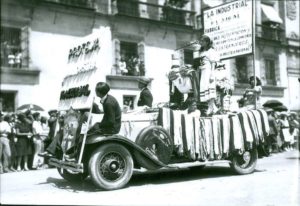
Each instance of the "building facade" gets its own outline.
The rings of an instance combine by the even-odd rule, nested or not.
[[[46,110],[57,108],[62,80],[68,72],[65,67],[70,49],[75,41],[96,31],[103,27],[108,28],[110,38],[105,55],[108,63],[103,70],[103,77],[112,87],[112,93],[122,105],[128,104],[131,108],[136,107],[139,92],[137,81],[141,76],[152,78],[151,87],[155,103],[165,102],[169,101],[169,83],[167,74],[171,67],[173,51],[196,39],[198,35],[203,33],[202,10],[228,2],[224,0],[208,1],[189,0],[181,7],[169,6],[162,0],[90,0],[86,1],[78,0],[69,1],[65,0],[6,0],[1,2],[1,96],[0,109],[4,111],[15,111],[19,105],[30,103],[38,104]],[[255,61],[256,75],[262,79],[263,87],[262,102],[274,98],[281,101],[292,110],[300,111],[299,94],[299,83],[298,79],[300,75],[299,60],[299,1],[256,1],[256,52]],[[245,55],[223,61],[229,69],[235,84],[232,101],[233,108],[247,86],[247,78],[253,74],[253,66],[252,55]],[[191,64],[193,60],[193,51],[187,48],[182,50],[181,60],[187,64]]]

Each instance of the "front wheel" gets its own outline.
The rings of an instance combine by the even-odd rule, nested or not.
[[[248,174],[252,173],[255,169],[257,162],[258,157],[258,153],[256,149],[253,149],[245,152],[241,154],[235,154],[232,159],[232,161],[230,165],[231,167],[236,173],[241,175]]]
[[[112,190],[121,188],[125,186],[129,181],[132,175],[133,171],[133,160],[131,155],[129,151],[123,146],[119,144],[113,143],[108,143],[98,148],[93,152],[89,161],[89,172],[91,176],[93,183],[97,186],[106,190]]]

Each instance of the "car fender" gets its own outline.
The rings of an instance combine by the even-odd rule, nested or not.
[[[133,151],[137,151],[150,161],[155,164],[162,167],[167,167],[169,166],[160,161],[154,156],[145,151],[144,149],[134,142],[129,139],[124,137],[121,135],[115,135],[105,136],[93,135],[91,136],[87,136],[86,143],[84,144],[88,145],[99,144],[103,144],[113,142],[118,143],[123,145],[130,150],[131,154],[136,158]]]

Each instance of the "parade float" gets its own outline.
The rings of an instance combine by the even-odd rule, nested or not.
[[[152,108],[142,108],[135,112],[122,114],[122,124],[120,133],[115,135],[87,135],[88,128],[96,122],[101,120],[101,114],[94,114],[92,109],[95,101],[95,86],[97,82],[105,80],[103,76],[103,69],[108,66],[102,54],[105,50],[105,43],[107,41],[104,28],[85,38],[77,45],[70,49],[68,57],[68,63],[71,73],[63,79],[58,108],[59,112],[64,115],[64,121],[60,128],[63,132],[63,136],[55,157],[49,159],[49,164],[56,167],[63,178],[69,181],[78,181],[83,180],[89,176],[97,187],[107,190],[112,190],[122,188],[130,181],[134,170],[144,171],[151,170],[163,170],[167,168],[176,169],[218,163],[228,163],[237,174],[251,174],[255,169],[258,158],[257,148],[265,142],[264,137],[268,134],[269,128],[266,111],[259,109],[233,113],[226,113],[205,117],[189,114],[184,110],[176,109],[169,107],[170,103]],[[252,4],[248,1],[239,1],[238,5],[233,2],[203,13],[213,17],[214,11],[220,12],[229,8],[238,13],[238,8],[250,9],[244,3]],[[209,32],[216,32],[212,29],[208,29]],[[240,24],[239,29],[245,30]],[[245,52],[242,48],[237,49]]]

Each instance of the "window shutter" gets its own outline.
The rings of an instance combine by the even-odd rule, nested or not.
[[[145,62],[145,46],[144,42],[140,42],[139,44],[138,42],[138,54],[140,61],[143,65],[143,70],[145,71],[140,71],[140,75],[143,76],[144,76],[146,72],[145,65],[146,65]]]
[[[118,67],[120,59],[121,59],[120,52],[120,43],[119,39],[114,39],[113,42],[114,48],[113,52],[114,66],[115,73],[114,71],[113,74],[119,74],[120,72]]]
[[[21,45],[22,61],[22,67],[29,67],[30,56],[29,55],[29,38],[30,30],[29,26],[26,26],[21,28],[21,37],[20,35]]]
[[[179,53],[179,63],[181,67],[184,65],[184,49],[180,49],[178,53]]]

